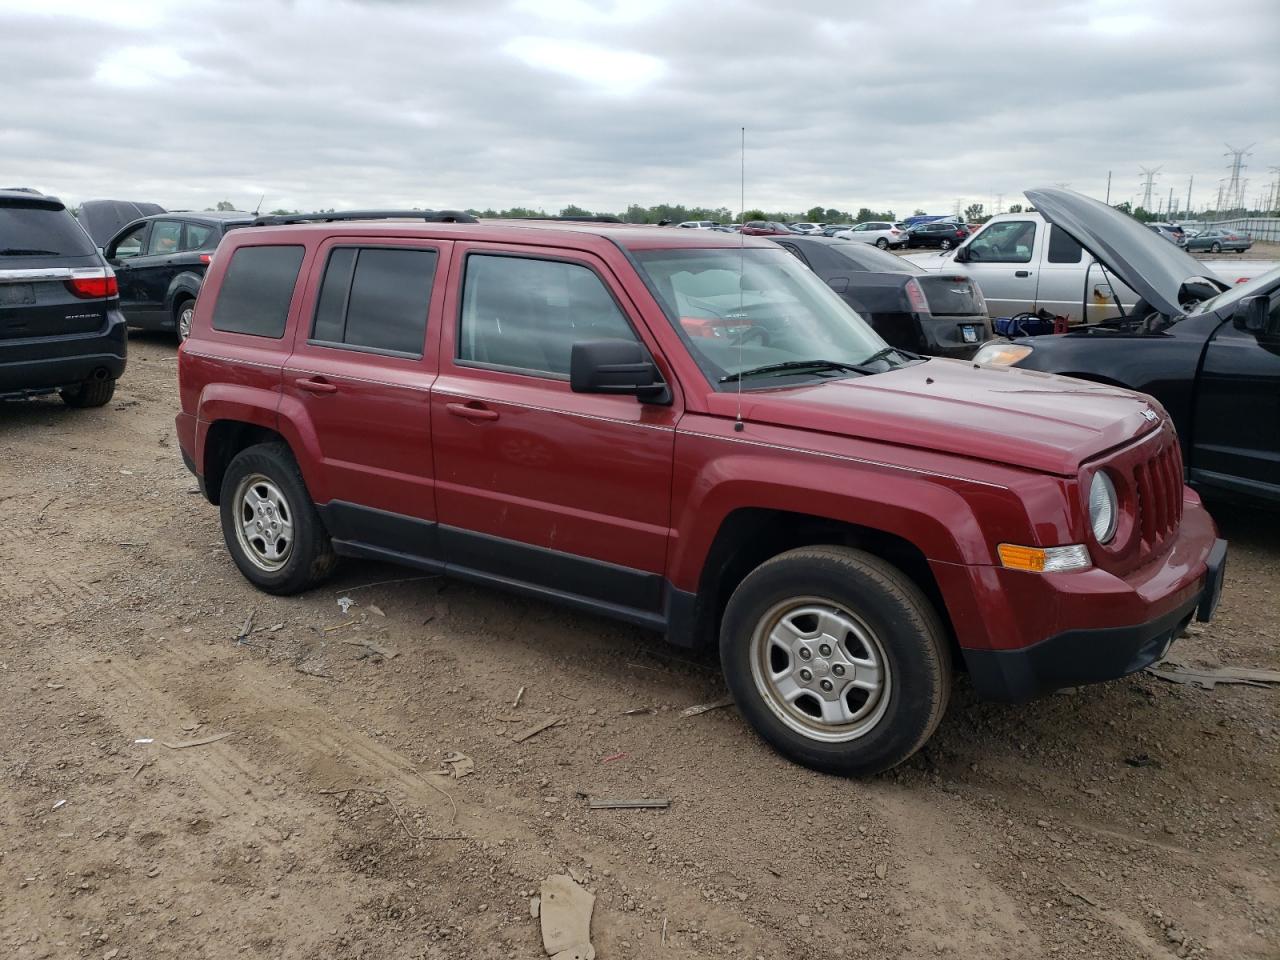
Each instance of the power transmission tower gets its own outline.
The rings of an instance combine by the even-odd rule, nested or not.
[[[1280,166],[1269,167],[1269,172],[1274,175],[1271,187],[1271,195],[1267,208],[1267,212],[1280,210]]]
[[[1172,219],[1173,215],[1173,188],[1170,187],[1167,207],[1165,212],[1168,219]]]
[[[1142,179],[1143,198],[1142,207],[1149,212],[1151,211],[1152,195],[1154,181],[1161,167],[1151,168],[1139,167],[1143,180]]]
[[[1003,193],[997,194],[996,198],[994,214],[1000,214],[1003,209]]]
[[[1244,201],[1244,191],[1247,181],[1242,182],[1241,174],[1247,166],[1244,161],[1246,157],[1251,156],[1250,151],[1254,143],[1244,148],[1238,148],[1226,143],[1228,153],[1223,155],[1231,158],[1229,178],[1229,182],[1226,192],[1226,200],[1233,205],[1233,209],[1243,207]]]

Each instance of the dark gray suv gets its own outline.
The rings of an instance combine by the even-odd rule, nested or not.
[[[0,190],[0,399],[22,398],[57,392],[72,407],[102,406],[112,398],[115,382],[125,371],[127,350],[126,325],[120,310],[116,276],[84,230],[60,200],[25,189]]]

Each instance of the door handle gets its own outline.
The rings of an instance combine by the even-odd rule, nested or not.
[[[1016,270],[1014,276],[1020,278],[1025,278],[1031,276],[1031,272],[1027,270]]]
[[[337,392],[337,386],[322,379],[306,378],[297,378],[294,383],[302,390],[315,394],[332,394]]]
[[[478,421],[492,421],[498,419],[500,413],[485,406],[460,403],[447,403],[446,408],[449,413],[467,419]]]

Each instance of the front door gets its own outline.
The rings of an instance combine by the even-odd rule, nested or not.
[[[487,244],[458,244],[442,339],[440,374],[431,396],[441,543],[451,573],[514,584],[644,622],[657,623],[663,597],[675,428],[681,405],[642,404],[633,396],[572,393],[568,380],[572,343],[598,339],[639,339],[662,366],[654,343],[637,319],[636,310],[604,263],[585,253],[548,258],[536,248]]]
[[[1029,219],[1003,221],[987,224],[965,247],[964,270],[976,280],[986,300],[992,317],[1007,317],[1037,309],[1037,232],[1043,232],[1044,225]]]
[[[1192,479],[1263,497],[1280,498],[1280,288],[1271,293],[1271,332],[1256,333],[1236,328],[1230,320],[1222,324],[1206,349],[1198,391],[1190,463]]]
[[[428,341],[427,330],[438,331],[441,295],[451,245],[445,241],[340,238],[322,244],[314,260],[292,352],[284,370],[282,411],[296,405],[295,422],[312,424],[321,467],[320,509],[332,536],[349,550],[398,559],[432,560],[436,555],[434,522],[436,518],[429,396],[437,365],[436,343]]]
[[[120,307],[127,320],[141,319],[143,293],[138,282],[138,274],[133,267],[134,262],[144,257],[150,223],[145,222],[126,229],[110,241],[104,249],[104,254],[116,274],[120,298]]]

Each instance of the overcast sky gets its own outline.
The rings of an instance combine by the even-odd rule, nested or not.
[[[678,202],[739,209],[739,128],[747,127],[747,207],[801,210],[815,204],[950,213],[956,201],[1010,204],[1028,187],[1059,182],[1102,198],[1113,170],[1112,202],[1137,194],[1140,166],[1161,166],[1155,194],[1184,199],[1194,174],[1194,206],[1213,202],[1226,171],[1225,142],[1251,148],[1247,200],[1262,195],[1280,159],[1280,3],[1275,0],[1084,0],[1077,2],[978,0],[636,0],[403,0],[106,2],[102,0],[0,0],[0,185],[31,185],[74,202],[95,196],[154,201],[170,208],[202,208],[224,198],[251,210],[265,193],[265,208],[564,206],[619,212],[630,203]]]

